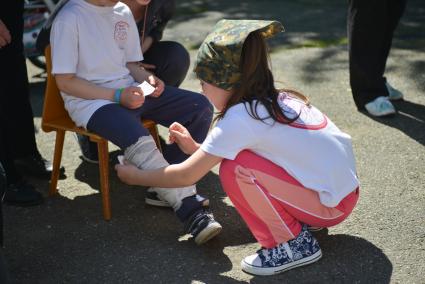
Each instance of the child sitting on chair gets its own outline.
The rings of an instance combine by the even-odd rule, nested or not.
[[[50,38],[52,50],[52,70],[70,116],[77,125],[97,134],[117,145],[125,152],[126,159],[141,169],[154,169],[183,161],[187,156],[175,145],[164,146],[164,157],[158,149],[153,139],[141,123],[141,117],[152,120],[167,127],[176,120],[189,129],[194,135],[195,140],[201,141],[206,137],[212,118],[212,107],[206,98],[196,93],[164,85],[161,80],[138,66],[143,57],[140,47],[138,32],[135,21],[128,7],[117,0],[70,0],[59,12],[53,23]],[[177,190],[171,190],[158,187],[153,188],[159,199],[172,206],[177,216],[185,225],[185,232],[192,234],[197,244],[202,244],[221,232],[221,226],[204,207],[207,200],[197,195],[195,185],[188,185]],[[145,97],[141,88],[137,86],[145,80],[156,88],[149,97]]]

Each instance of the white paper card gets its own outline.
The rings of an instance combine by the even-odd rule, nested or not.
[[[124,163],[124,156],[122,155],[118,155],[117,158],[120,164],[123,165]]]
[[[150,95],[154,92],[155,88],[146,81],[145,81],[140,84],[137,86],[141,88],[145,97]]]

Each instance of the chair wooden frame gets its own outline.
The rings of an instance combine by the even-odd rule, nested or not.
[[[53,172],[52,170],[49,192],[49,197],[57,193],[57,186],[63,149],[65,135],[66,131],[69,131],[84,135],[89,137],[91,141],[96,142],[98,146],[100,188],[102,199],[103,216],[105,220],[111,220],[111,214],[110,192],[109,183],[109,158],[108,141],[100,136],[86,130],[86,129],[76,126],[69,116],[68,113],[64,107],[64,103],[54,77],[51,73],[52,68],[51,57],[51,50],[50,45],[45,49],[45,53],[47,72],[47,77],[41,127],[46,132],[56,131],[56,137],[53,161]],[[142,119],[141,122],[147,128],[157,144],[158,149],[160,149],[159,137],[156,123],[150,120]]]

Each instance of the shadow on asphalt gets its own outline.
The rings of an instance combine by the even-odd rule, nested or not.
[[[365,115],[378,122],[397,129],[401,131],[408,136],[423,145],[425,145],[425,106],[420,104],[415,103],[405,100],[401,101],[393,102],[398,112],[398,114],[394,116],[380,118],[371,116],[364,112],[361,112]]]
[[[279,275],[268,277],[254,277],[249,283],[266,283],[271,280],[274,283],[390,283],[393,267],[391,262],[381,249],[364,239],[357,237],[343,234],[331,235],[326,235],[326,232],[320,232],[315,234],[321,247],[323,254],[322,259],[311,265],[291,270]]]
[[[20,220],[19,228],[24,227],[31,235],[31,239],[22,234],[10,223],[6,223],[7,234],[14,237],[5,244],[9,266],[13,268],[11,277],[19,283],[29,283],[35,279],[41,284],[45,280],[49,283],[67,283],[80,279],[82,283],[121,283],[137,279],[138,283],[191,283],[194,279],[207,283],[243,283],[221,274],[233,269],[232,263],[224,251],[227,247],[256,242],[255,241],[233,207],[224,202],[224,193],[220,189],[217,175],[210,173],[198,184],[199,192],[209,197],[212,211],[223,227],[223,233],[202,247],[196,246],[192,240],[186,236],[182,236],[183,226],[177,219],[171,209],[154,207],[144,204],[143,189],[124,185],[111,173],[111,190],[112,218],[109,222],[103,221],[101,213],[101,198],[99,193],[76,197],[72,200],[60,195],[47,198],[46,203],[38,207],[26,208],[6,207],[6,214],[13,212],[13,220]],[[95,185],[99,176],[88,170],[87,174]],[[39,183],[39,188],[47,188],[47,181]],[[66,191],[74,191],[71,187]],[[98,185],[93,188],[98,190]]]
[[[172,210],[144,205],[142,189],[125,186],[112,176],[111,195],[113,213],[112,220],[108,222],[103,221],[101,214],[101,201],[100,194],[77,196],[72,200],[59,195],[47,199],[45,205],[29,208],[5,208],[6,216],[13,212],[13,220],[19,220],[18,230],[11,223],[6,221],[6,230],[13,238],[6,238],[5,250],[12,276],[18,283],[56,283],[122,283],[135,280],[139,283],[192,283],[198,281],[205,283],[247,283],[222,274],[239,269],[239,260],[246,256],[247,249],[239,246],[245,244],[255,244],[256,242],[234,208],[223,202],[224,194],[220,189],[217,176],[211,172],[199,184],[200,192],[211,197],[211,207],[217,219],[223,226],[222,234],[201,247],[195,245],[192,240],[182,236],[182,226],[174,216]],[[279,275],[268,277],[253,277],[250,283],[389,283],[393,269],[392,264],[382,250],[363,238],[343,234],[329,235],[327,229],[315,234],[321,246],[323,253],[322,259],[313,265],[292,270]],[[19,228],[26,228],[26,232],[31,232],[31,236],[20,233]],[[233,255],[236,259],[231,260],[228,255]]]

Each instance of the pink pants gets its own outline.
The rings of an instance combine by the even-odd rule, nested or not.
[[[359,195],[358,188],[348,195],[334,208],[327,207],[321,204],[318,193],[303,186],[282,168],[267,160],[247,150],[239,153],[235,160],[223,160],[220,167],[220,177],[222,185],[227,194],[257,240],[264,248],[270,248],[294,238],[299,234],[303,223],[313,226],[326,227],[333,226],[343,221],[350,214],[357,202]],[[238,170],[241,167],[249,171],[249,177],[237,175]]]

